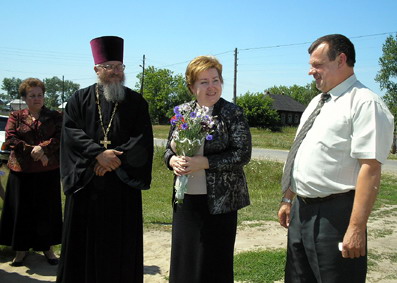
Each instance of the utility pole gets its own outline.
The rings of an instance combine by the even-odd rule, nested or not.
[[[237,55],[238,51],[237,53],[237,48],[235,48],[234,57],[234,80],[233,97],[233,103],[236,104],[236,96],[237,80]]]
[[[64,74],[62,77],[62,88],[61,103],[61,111],[63,111],[64,105],[63,106],[64,100],[65,85],[64,78]]]
[[[142,72],[141,87],[140,92],[143,97],[144,84],[145,68],[145,55],[143,55],[143,64],[139,66],[142,67]]]

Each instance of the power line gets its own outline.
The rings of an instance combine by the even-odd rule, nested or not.
[[[245,51],[263,49],[267,49],[285,47],[296,46],[310,44],[313,42],[311,41],[307,41],[309,42],[295,43],[288,44],[274,45],[269,46],[257,47],[246,48],[238,49],[241,51]],[[356,36],[348,37],[351,39],[359,38],[372,37],[377,36],[390,34],[397,33],[397,31],[393,32],[388,32],[373,34]]]
[[[247,51],[265,49],[269,49],[285,47],[297,46],[310,44],[313,42],[311,41],[307,41],[305,42],[295,43],[283,44],[264,46],[259,47],[239,48],[239,51]],[[395,32],[386,32],[374,34],[361,35],[357,36],[353,36],[349,37],[351,39],[362,38],[378,36],[392,34],[397,33],[397,31],[393,31]],[[178,65],[190,63],[190,60],[186,60],[186,61],[175,63],[165,65],[158,67],[161,68],[166,68]],[[218,56],[230,53],[234,53],[236,51],[234,50],[227,50],[229,51],[220,52],[222,53],[213,54],[213,56]]]
[[[7,55],[15,55],[19,58],[28,57],[35,58],[33,62],[43,62],[43,60],[56,60],[63,59],[68,61],[72,66],[74,63],[70,61],[78,60],[80,63],[82,58],[86,58],[86,56],[82,54],[72,53],[63,53],[52,51],[37,50],[33,50],[17,48],[12,48],[0,46],[0,54]],[[306,41],[306,42],[283,44],[264,46],[257,47],[239,48],[239,51],[249,51],[265,49],[270,49],[304,45],[311,44],[311,41]],[[387,32],[354,36],[348,37],[351,39],[355,39],[371,37],[394,34],[397,34],[397,30],[392,32]],[[189,63],[190,60],[174,63],[161,66],[158,68],[166,68]],[[212,54],[215,56],[220,56],[225,54],[234,53],[236,50],[228,50],[220,53]],[[9,72],[17,72],[24,73],[24,71],[2,70]],[[127,72],[132,75],[138,73],[137,71]],[[136,57],[129,57],[129,60],[134,61]],[[76,80],[82,80],[86,78],[73,79]]]

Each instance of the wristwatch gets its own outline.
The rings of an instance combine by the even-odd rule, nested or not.
[[[282,203],[286,203],[291,204],[292,202],[292,200],[285,197],[282,197],[281,201]]]

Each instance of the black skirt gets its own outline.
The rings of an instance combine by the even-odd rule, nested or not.
[[[30,173],[15,172],[10,170],[6,191],[4,204],[0,222],[0,245],[11,246],[13,250],[21,251],[25,251],[31,248],[37,251],[47,251],[53,245],[61,244],[62,226],[62,218],[61,195],[59,168],[48,172]]]
[[[103,177],[95,177],[88,186],[72,194],[67,196],[65,206],[65,221],[60,262],[58,269],[57,283],[143,283],[143,233],[142,210],[141,191],[128,186],[121,182],[114,172],[109,172]]]
[[[237,224],[237,211],[225,214],[211,215],[208,208],[207,201],[207,195],[185,195],[184,203],[175,205],[173,217],[172,246],[171,252],[170,283],[232,283],[234,282],[233,267],[233,258]]]

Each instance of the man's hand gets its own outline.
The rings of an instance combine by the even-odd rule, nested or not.
[[[103,169],[97,169],[102,172],[104,169],[106,174],[107,171],[108,172],[112,171],[116,169],[121,165],[121,160],[117,156],[123,154],[123,152],[118,151],[111,149],[107,150],[106,150],[98,155],[96,158],[99,164],[102,168]],[[95,172],[95,167],[94,170]]]
[[[356,228],[351,225],[349,225],[344,237],[342,247],[342,257],[347,258],[357,258],[361,256],[365,256],[366,252],[366,242],[365,227],[364,229],[360,229]]]
[[[345,258],[355,258],[366,255],[366,228],[369,216],[379,190],[381,173],[381,163],[374,159],[359,159],[360,165],[361,165],[356,185],[355,194],[352,212],[349,224],[343,239],[342,250],[342,256]]]
[[[278,213],[278,216],[280,225],[286,228],[288,228],[290,222],[290,218],[291,204],[289,203],[281,203]]]
[[[278,212],[278,216],[280,225],[286,228],[288,228],[290,221],[290,216],[292,203],[282,202],[281,201],[280,207]],[[295,196],[295,194],[290,188],[285,191],[283,198],[290,199],[288,200],[293,200]]]

